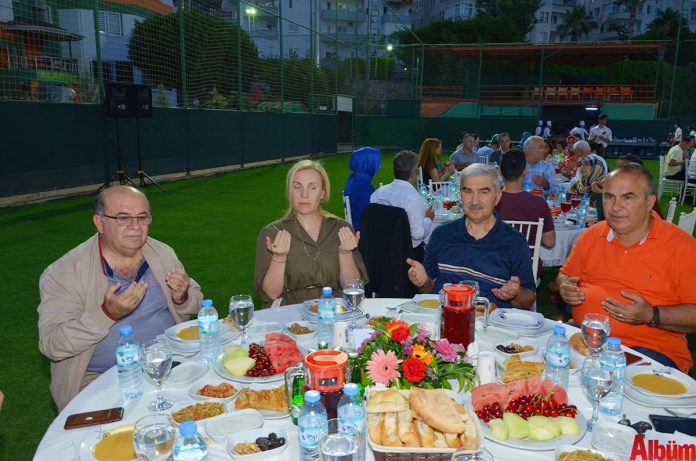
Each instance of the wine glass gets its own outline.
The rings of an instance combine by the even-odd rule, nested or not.
[[[148,408],[153,411],[162,411],[169,408],[174,404],[170,401],[165,399],[162,394],[162,386],[165,378],[171,369],[172,361],[172,353],[168,346],[155,340],[149,340],[142,344],[143,362],[143,368],[145,372],[157,386],[157,394],[156,399],[149,403]]]
[[[146,416],[138,420],[134,426],[133,444],[135,452],[139,460],[144,461],[164,461],[168,460],[172,452],[176,433],[176,427],[173,420],[169,415],[162,413],[154,413]]]
[[[581,384],[586,397],[593,403],[593,412],[592,417],[587,423],[587,430],[592,431],[593,425],[597,422],[599,406],[600,401],[609,394],[615,383],[615,373],[608,369],[602,368],[598,357],[594,356],[589,356],[584,363],[581,372]]]
[[[583,336],[584,343],[588,348],[591,356],[598,356],[607,341],[610,331],[610,322],[608,316],[602,314],[592,313],[587,313],[583,319],[581,329]]]
[[[242,332],[241,345],[244,347],[247,343],[247,336],[246,329],[253,319],[254,311],[254,305],[251,296],[247,295],[235,295],[231,297],[229,305],[230,309],[230,314],[234,322]]]
[[[358,310],[364,297],[364,288],[363,281],[359,279],[347,279],[342,284],[343,297],[348,308],[352,309],[352,322],[350,328],[353,331],[356,327],[356,310]]]
[[[566,200],[560,202],[560,207],[563,214],[563,218],[562,222],[566,221],[568,216],[567,215],[569,211],[570,211],[572,207],[572,203]]]

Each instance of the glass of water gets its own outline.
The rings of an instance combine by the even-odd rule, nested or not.
[[[589,313],[584,316],[581,327],[584,343],[588,348],[591,356],[598,356],[602,350],[609,336],[610,330],[610,321],[608,316],[601,314],[593,313]]]
[[[167,461],[171,455],[175,439],[176,427],[173,420],[169,415],[162,413],[157,413],[143,417],[136,422],[134,428],[133,444],[136,455],[140,461]]]
[[[319,439],[319,452],[321,461],[356,461],[359,459],[358,452],[358,441],[357,436],[354,432],[348,433],[340,431],[339,419],[329,419],[326,426],[322,430]]]
[[[153,411],[162,411],[172,407],[173,403],[162,396],[162,385],[171,368],[172,362],[172,353],[168,346],[155,340],[149,340],[142,344],[143,368],[145,372],[157,386],[157,394],[156,399],[149,404],[148,408]]]
[[[230,311],[230,315],[237,326],[242,332],[241,345],[244,347],[247,343],[247,338],[246,329],[253,319],[254,309],[254,305],[251,296],[247,295],[235,295],[231,297],[229,305]]]
[[[348,308],[352,310],[352,322],[350,328],[352,330],[356,328],[356,312],[359,308],[364,296],[364,285],[362,280],[358,279],[348,279],[342,283],[343,298]]]
[[[614,385],[615,377],[615,373],[608,369],[602,368],[598,357],[594,356],[590,356],[584,362],[581,372],[581,385],[586,396],[593,403],[593,412],[592,417],[587,423],[587,430],[592,431],[594,425],[597,421],[599,404],[601,400],[608,395]]]

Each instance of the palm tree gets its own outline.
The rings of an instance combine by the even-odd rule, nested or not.
[[[636,19],[636,13],[638,8],[643,6],[646,0],[618,0],[615,2],[619,5],[623,5],[629,10],[628,33],[628,38],[631,39],[634,34],[634,30]]]
[[[565,14],[563,23],[557,27],[557,31],[562,41],[565,37],[570,36],[570,40],[574,42],[583,36],[587,36],[594,29],[598,28],[598,23],[592,19],[592,17],[583,6],[576,6]]]
[[[654,20],[650,22],[646,31],[645,37],[650,39],[671,40],[675,40],[680,21],[679,12],[670,8],[663,10],[659,10]],[[688,22],[686,18],[682,18],[681,21],[682,33],[682,37],[684,37],[685,33],[688,34]]]

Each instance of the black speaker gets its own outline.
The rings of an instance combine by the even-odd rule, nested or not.
[[[107,116],[114,118],[148,118],[152,117],[152,92],[150,87],[146,85],[125,84],[117,83],[105,83],[105,108]]]

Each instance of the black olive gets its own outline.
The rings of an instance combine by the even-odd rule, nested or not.
[[[255,440],[256,444],[260,446],[261,445],[267,445],[269,441],[269,439],[264,437],[260,437]]]
[[[269,432],[268,439],[271,440],[276,440],[277,438],[277,434],[273,432],[271,432],[270,434]]]

